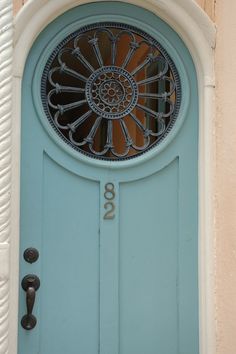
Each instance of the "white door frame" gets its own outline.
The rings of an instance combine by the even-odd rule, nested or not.
[[[0,354],[17,354],[18,299],[19,235],[20,169],[20,133],[21,111],[21,84],[25,63],[30,49],[38,34],[55,18],[69,9],[78,5],[101,0],[29,0],[16,17],[14,24],[14,39],[13,32],[12,0],[1,0],[0,17],[0,158]],[[200,116],[199,145],[199,251],[200,331],[200,354],[215,354],[215,342],[214,273],[214,210],[214,168],[215,164],[214,141],[214,97],[215,93],[214,70],[214,54],[216,31],[215,26],[202,9],[192,0],[118,0],[139,6],[151,11],[168,23],[179,35],[183,39],[191,54],[196,67],[198,80]]]

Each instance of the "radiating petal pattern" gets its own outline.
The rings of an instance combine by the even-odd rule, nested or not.
[[[67,37],[55,48],[46,65],[43,73],[41,90],[44,109],[48,120],[61,138],[75,150],[94,158],[117,161],[138,156],[161,142],[171,130],[177,118],[181,100],[181,85],[177,70],[173,62],[165,50],[156,40],[146,33],[132,26],[113,22],[107,23],[94,24],[81,28]]]

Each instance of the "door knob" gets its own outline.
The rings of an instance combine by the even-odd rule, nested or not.
[[[32,314],[35,301],[36,293],[40,286],[40,281],[39,279],[36,275],[30,274],[24,277],[21,284],[26,293],[26,302],[27,314],[22,317],[21,324],[24,329],[28,330],[32,330],[36,325],[37,321],[36,317]]]

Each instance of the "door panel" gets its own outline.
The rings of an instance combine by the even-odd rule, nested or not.
[[[98,332],[99,310],[98,304],[99,282],[99,204],[94,202],[99,200],[99,184],[79,177],[68,171],[44,154],[42,166],[42,203],[44,207],[42,211],[41,236],[36,242],[31,235],[28,245],[33,243],[39,249],[41,262],[36,272],[40,277],[41,285],[36,295],[36,304],[35,311],[39,328],[38,337],[40,352],[47,354],[55,353],[62,354],[68,350],[68,343],[70,347],[70,353],[78,353],[78,349],[81,353],[97,353],[99,338]],[[20,343],[23,352],[32,353],[32,348],[27,348],[27,342]],[[35,212],[30,205],[26,212],[29,217]],[[26,297],[21,288],[22,298]],[[22,311],[25,311],[25,307],[22,303]],[[25,274],[30,271],[28,266]],[[28,338],[32,333],[27,333]]]
[[[120,220],[121,229],[120,238],[120,304],[121,354],[135,353],[140,354],[146,352],[152,354],[160,353],[164,354],[175,353],[178,346],[178,239],[178,221],[176,217],[178,209],[178,160],[177,159],[161,171],[145,179],[123,184],[120,190],[120,205],[121,209]]]
[[[20,281],[26,274],[36,274],[41,280],[32,314],[37,318],[36,328],[28,331],[22,328],[20,321],[26,310],[26,293],[20,285],[19,310],[19,354],[198,354],[198,201],[198,98],[196,73],[190,54],[177,34],[165,23],[152,13],[141,8],[120,2],[97,2],[74,8],[53,21],[37,38],[28,56],[22,86],[21,217]],[[41,100],[42,73],[49,57],[56,46],[67,36],[82,27],[97,22],[108,21],[134,26],[153,36],[169,54],[179,73],[182,99],[176,121],[167,136],[156,146],[134,158],[114,161],[104,161],[98,156],[92,157],[68,146],[47,121]],[[39,252],[39,259],[31,264],[24,261],[23,252],[27,247],[36,247]],[[163,109],[164,102],[158,105],[152,104],[153,109]],[[104,217],[112,204],[111,218]],[[163,82],[152,87],[163,90]],[[120,141],[116,135],[117,147]],[[141,72],[139,81],[144,77]]]
[[[99,184],[76,176],[57,164],[45,155],[44,160],[43,201],[44,206],[41,256],[43,260],[41,272],[40,310],[41,336],[40,340],[42,344],[41,351],[46,354],[55,353],[65,353],[70,342],[71,353],[96,353],[98,344],[98,306],[99,262],[99,205],[93,201],[99,200]],[[90,341],[86,340],[89,335]],[[93,223],[89,222],[92,218]]]

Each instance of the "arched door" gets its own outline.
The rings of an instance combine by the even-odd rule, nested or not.
[[[22,93],[21,216],[20,306],[19,321],[19,354],[178,354],[198,354],[198,202],[197,198],[198,176],[198,95],[195,69],[188,51],[176,33],[154,14],[132,5],[116,2],[99,2],[74,8],[52,22],[38,37],[28,57],[23,80]]]

